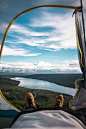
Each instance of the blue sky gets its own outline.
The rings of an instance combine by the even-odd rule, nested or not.
[[[13,24],[9,30],[5,43],[2,55],[2,60],[0,69],[1,71],[20,72],[41,73],[67,73],[80,72],[79,63],[78,65],[77,47],[76,40],[75,21],[75,17],[72,17],[73,10],[66,9],[50,8],[40,8],[35,10],[34,10],[24,14],[19,17]]]

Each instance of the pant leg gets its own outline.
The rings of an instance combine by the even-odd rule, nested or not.
[[[36,108],[33,106],[28,106],[27,108],[22,111],[28,110],[29,111],[34,111]]]

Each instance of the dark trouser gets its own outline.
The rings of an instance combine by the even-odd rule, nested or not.
[[[75,115],[76,113],[77,115],[82,121],[86,126],[86,108],[81,108],[83,109],[79,109],[75,111]]]

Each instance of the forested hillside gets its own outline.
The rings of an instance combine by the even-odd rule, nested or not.
[[[32,75],[28,75],[24,77],[30,78],[39,79],[39,80],[43,80],[55,83],[59,85],[60,85],[73,88],[75,87],[74,84],[75,80],[81,78],[82,76],[82,74],[36,74]]]
[[[58,93],[59,92],[55,92],[47,90],[32,89],[20,87],[18,86],[19,82],[20,81],[15,81],[10,79],[10,78],[6,76],[7,77],[3,76],[5,77],[0,77],[0,88],[2,92],[6,98],[8,100],[19,109],[22,110],[25,108],[26,108],[25,98],[25,94],[28,92],[30,92],[34,94],[35,91],[36,95],[36,96],[35,100],[37,108],[44,107],[51,107],[53,106],[54,100],[56,96]],[[68,105],[69,101],[73,98],[72,97],[71,95],[63,94],[64,98],[64,105],[62,106],[67,107],[68,107]]]

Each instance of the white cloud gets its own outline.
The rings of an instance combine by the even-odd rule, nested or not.
[[[43,36],[47,35],[47,33],[39,32],[34,31],[28,28],[27,30],[27,27],[21,25],[15,24],[13,24],[10,28],[9,34],[10,33],[14,32],[27,36]]]
[[[17,63],[11,63],[1,62],[0,65],[0,71],[5,72],[9,71],[10,72],[26,72],[30,73],[28,72],[33,73],[42,73],[40,72],[46,73],[50,72],[51,73],[56,73],[63,72],[61,73],[76,72],[80,72],[79,64],[75,63],[75,62],[71,64],[67,64],[69,63],[62,65],[53,65],[47,62],[39,61],[40,62],[30,63],[21,63],[23,62]]]
[[[16,48],[11,48],[4,46],[3,53],[2,51],[2,56],[12,55],[15,56],[37,56],[42,54],[40,53],[34,53],[30,54],[29,51],[25,50],[26,49],[22,49],[18,48],[20,49]]]
[[[7,40],[5,41],[9,43],[12,42],[15,44],[23,43],[28,45],[31,46],[36,46],[42,49],[53,51],[57,51],[63,49],[76,49],[76,37],[74,16],[72,19],[72,13],[70,12],[66,14],[59,14],[51,13],[43,11],[40,17],[35,18],[31,19],[31,24],[30,22],[29,26],[33,27],[33,30],[21,25],[15,24],[12,25],[10,29],[8,35],[11,36],[12,36],[16,39],[11,41]],[[41,27],[46,29],[46,27],[50,27],[53,28],[49,31],[42,32],[40,28]],[[39,32],[35,31],[34,30],[35,27],[37,27],[39,28]],[[14,35],[13,32],[16,32],[17,34],[17,36]],[[39,37],[40,36],[42,37]]]
[[[79,63],[77,59],[72,59],[68,60],[64,60],[63,63],[66,64],[70,64],[68,65],[73,64],[74,64],[78,66],[79,66]]]

